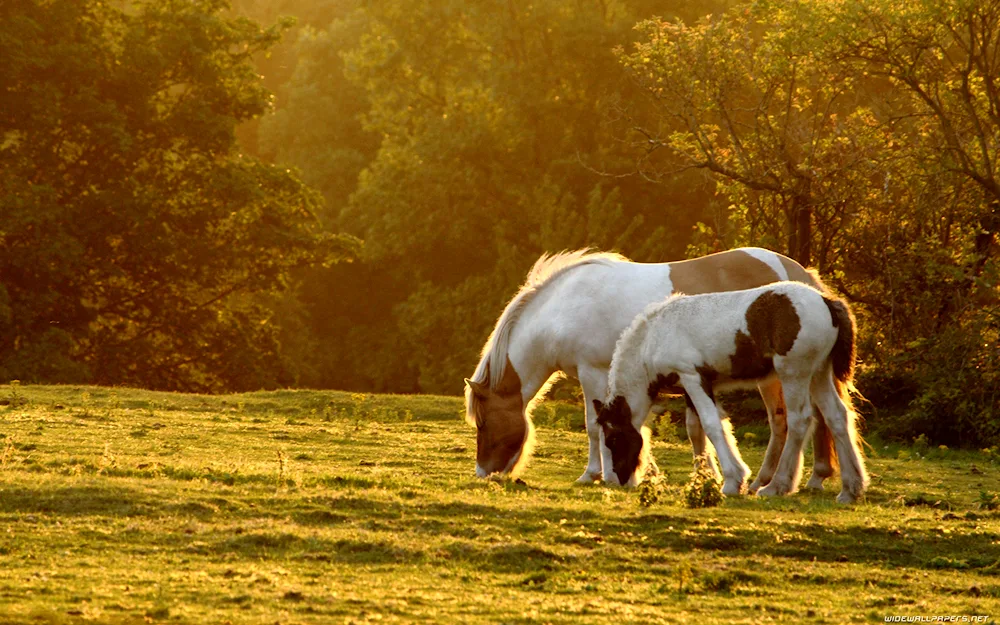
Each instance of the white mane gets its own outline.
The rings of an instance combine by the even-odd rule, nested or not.
[[[542,254],[528,273],[524,283],[507,305],[501,314],[481,353],[481,359],[471,380],[480,383],[487,382],[487,369],[489,373],[488,380],[491,389],[497,388],[503,376],[510,342],[510,335],[526,305],[548,285],[570,270],[583,265],[598,264],[609,264],[613,262],[628,262],[627,258],[617,253],[595,252],[586,249],[551,254]],[[468,417],[474,418],[475,397],[466,387],[466,404]]]

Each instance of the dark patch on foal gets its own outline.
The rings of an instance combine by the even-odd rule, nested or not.
[[[612,454],[612,467],[618,478],[620,484],[625,485],[634,473],[639,465],[643,443],[642,435],[633,427],[631,420],[632,415],[630,407],[623,396],[617,396],[608,406],[597,400],[593,401],[597,414],[597,422],[602,428],[605,438],[605,443]]]
[[[785,355],[793,346],[801,327],[801,322],[789,297],[785,294],[767,290],[748,307],[746,317],[748,334],[738,330],[735,339],[735,353],[730,357],[732,379],[757,379],[765,377],[773,371],[773,355]]]
[[[669,375],[658,374],[655,380],[650,383],[647,390],[648,397],[654,401],[661,391],[677,385],[679,381],[679,375],[672,371]]]
[[[706,395],[714,402],[715,401],[713,389],[715,380],[720,376],[715,369],[708,365],[702,365],[695,368],[696,372],[698,372],[701,378],[701,386]]]
[[[747,334],[741,331],[737,331],[735,342],[735,353],[730,357],[731,363],[731,375],[733,379],[757,379],[765,377],[773,371],[773,358],[763,354],[759,345]]]

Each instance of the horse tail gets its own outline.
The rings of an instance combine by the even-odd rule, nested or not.
[[[845,301],[824,294],[823,299],[830,312],[833,326],[838,330],[837,338],[830,355],[832,365],[835,378],[841,384],[846,385],[848,391],[853,390],[853,382],[856,354],[856,324],[854,316]]]

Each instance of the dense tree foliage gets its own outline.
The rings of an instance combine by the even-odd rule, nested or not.
[[[409,0],[352,6],[343,2],[340,16],[328,24],[302,23],[294,45],[297,66],[279,93],[285,105],[261,124],[257,142],[269,156],[295,165],[326,197],[328,223],[366,240],[362,263],[306,276],[301,294],[317,346],[305,384],[404,391],[460,392],[461,373],[469,368],[496,317],[533,260],[544,252],[588,245],[625,250],[640,260],[661,260],[682,257],[690,230],[710,192],[703,177],[682,179],[656,187],[638,177],[614,178],[601,174],[630,158],[604,119],[612,101],[629,88],[612,53],[614,45],[628,40],[644,7],[595,3],[591,5],[550,0],[529,5],[464,2],[416,3]]]
[[[1000,4],[997,0],[687,1],[670,6],[644,1],[463,1],[249,0],[144,3],[122,10],[99,4],[16,0],[0,7],[0,85],[4,88],[0,233],[0,374],[44,380],[78,379],[180,388],[244,388],[282,384],[386,391],[459,393],[497,316],[538,254],[581,246],[615,249],[641,261],[673,260],[739,245],[763,245],[813,265],[854,304],[862,326],[862,388],[875,407],[890,410],[909,437],[924,433],[940,442],[981,445],[1000,442],[1000,181]],[[357,263],[330,264],[357,253]]]
[[[988,2],[906,2],[859,0],[848,2],[756,2],[689,25],[654,19],[641,23],[642,39],[631,49],[618,51],[624,65],[655,107],[652,113],[632,120],[632,133],[650,139],[638,162],[656,175],[677,167],[703,168],[716,174],[720,192],[730,199],[720,218],[702,227],[694,248],[704,250],[706,240],[722,239],[726,245],[758,244],[785,249],[803,263],[814,262],[861,312],[868,393],[875,403],[907,408],[907,432],[923,432],[949,444],[995,441],[1000,434],[1000,310],[998,298],[996,161],[1000,139],[997,93],[1000,57],[1000,4]]]
[[[320,199],[287,170],[238,153],[235,142],[235,124],[265,112],[270,96],[260,85],[251,57],[276,43],[280,28],[263,29],[249,20],[222,17],[223,2],[211,0],[139,3],[128,13],[101,2],[47,2],[24,0],[4,3],[0,10],[3,102],[0,237],[0,370],[6,378],[140,384],[160,388],[253,388],[288,381],[271,312],[256,296],[281,290],[293,268],[324,264],[353,253],[351,240],[324,234],[315,215]]]

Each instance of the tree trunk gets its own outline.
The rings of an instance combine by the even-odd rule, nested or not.
[[[792,197],[791,211],[788,213],[789,221],[788,255],[805,267],[811,266],[811,255],[812,215],[811,200],[807,192]]]
[[[797,223],[796,224],[798,244],[798,249],[794,258],[797,261],[804,267],[808,267],[812,264],[811,251],[812,208],[807,202],[805,205],[798,208],[796,216]]]
[[[991,200],[979,221],[979,225],[982,231],[976,235],[975,244],[976,259],[972,269],[972,279],[978,278],[991,254],[991,250],[996,234],[1000,229],[1000,200]]]

